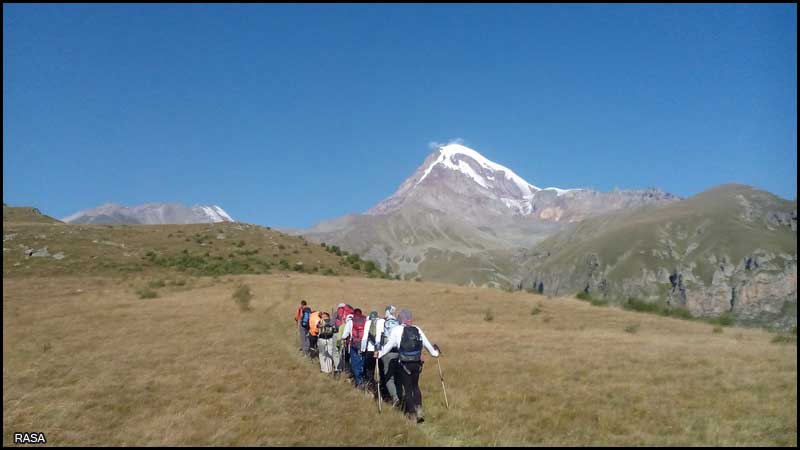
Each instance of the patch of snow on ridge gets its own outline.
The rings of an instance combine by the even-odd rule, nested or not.
[[[235,220],[221,208],[217,205],[213,205],[213,208],[217,211],[220,216],[228,220],[228,221],[235,222]]]
[[[471,178],[479,184],[485,188],[489,189],[489,187],[484,179],[474,171],[474,170],[469,164],[462,160],[458,161],[458,170],[465,174]]]
[[[547,188],[541,189],[546,191],[548,190],[552,190],[556,191],[558,197],[559,196],[569,193],[569,192],[582,190],[584,189],[562,189],[554,187],[549,187]]]
[[[233,221],[222,209],[215,205],[213,207],[205,206],[200,207],[205,215],[211,220],[216,223],[221,222],[228,220]]]

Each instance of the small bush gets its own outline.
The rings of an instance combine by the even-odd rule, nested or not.
[[[735,315],[731,312],[725,312],[721,314],[717,318],[713,320],[714,323],[721,326],[732,326],[735,322]]]
[[[578,299],[587,301],[591,301],[592,297],[591,296],[588,292],[584,291],[580,292],[575,296]]]
[[[628,298],[622,305],[624,309],[641,312],[653,313],[658,314],[663,311],[659,304],[646,302],[635,298]]]
[[[45,353],[52,349],[52,347],[51,343],[48,342],[41,345],[42,352]]]
[[[640,325],[638,324],[630,324],[632,325],[627,325],[624,329],[625,332],[627,333],[634,334],[638,332]]]
[[[537,315],[541,313],[541,308],[537,305],[536,307],[535,305],[531,311],[531,315]]]
[[[590,304],[594,306],[608,306],[609,302],[605,300],[597,299],[592,298],[590,301]]]
[[[686,320],[691,320],[695,317],[690,313],[688,309],[678,307],[676,308],[667,309],[668,316],[674,317]]]
[[[249,286],[242,284],[237,287],[232,296],[232,297],[239,307],[241,311],[251,311],[250,302],[252,295]]]
[[[492,313],[491,309],[487,309],[484,314],[484,321],[490,322],[493,321],[494,317],[493,313]]]
[[[774,336],[771,341],[772,343],[783,344],[790,344],[792,343],[796,344],[797,339],[796,335],[792,335],[784,333],[781,333]]]
[[[720,326],[715,326],[713,329],[713,333],[716,334],[724,333],[723,332],[723,328]]]
[[[154,280],[149,282],[148,285],[149,288],[154,289],[165,287],[165,281],[161,279],[157,279],[159,280]]]
[[[148,299],[157,298],[159,294],[155,291],[149,288],[143,288],[138,290],[137,291],[137,295],[138,293],[140,299]]]

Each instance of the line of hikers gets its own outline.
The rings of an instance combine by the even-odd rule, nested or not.
[[[335,316],[323,311],[313,311],[303,299],[295,314],[300,340],[300,351],[311,359],[318,358],[321,371],[338,378],[343,372],[356,388],[367,390],[397,408],[402,409],[408,419],[419,423],[424,421],[421,393],[419,389],[419,377],[423,366],[422,355],[423,346],[433,357],[439,358],[440,353],[438,346],[430,343],[421,328],[413,324],[411,311],[406,309],[397,312],[396,306],[386,306],[383,319],[373,310],[365,317],[360,309],[341,302],[332,312]],[[376,368],[379,372],[377,381],[375,375]]]

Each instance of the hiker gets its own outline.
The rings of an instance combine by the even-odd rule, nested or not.
[[[298,328],[300,339],[300,351],[307,355],[309,350],[308,328],[309,324],[308,320],[311,313],[311,308],[307,306],[307,301],[302,300],[294,318],[298,324]]]
[[[389,395],[386,399],[391,400],[393,407],[399,407],[400,401],[398,393],[397,378],[396,374],[399,369],[398,364],[398,360],[399,354],[397,349],[392,349],[378,360],[379,369],[381,378],[380,382],[381,386]],[[385,308],[384,319],[382,324],[383,330],[381,337],[378,343],[378,352],[383,349],[392,331],[399,323],[395,316],[396,312],[396,306],[390,305]]]
[[[360,349],[366,322],[366,318],[362,313],[361,308],[355,308],[352,319],[346,323],[342,336],[345,342],[349,344],[350,365],[356,389],[359,388],[364,384],[363,361],[362,355]]]
[[[318,330],[317,326],[319,322],[320,318],[320,311],[315,311],[310,314],[309,319],[309,352],[308,356],[313,359],[318,354],[317,349]]]
[[[418,383],[423,363],[421,356],[423,347],[434,357],[439,358],[438,346],[431,345],[422,329],[412,323],[412,311],[403,309],[398,316],[400,325],[393,328],[387,341],[377,356],[381,359],[393,349],[398,349],[398,380],[402,386],[405,406],[405,417],[420,423],[424,421],[424,414],[422,408],[422,398]]]
[[[363,360],[364,370],[364,377],[368,390],[376,386],[375,373],[376,359],[375,354],[383,329],[383,319],[379,319],[377,311],[372,310],[370,313],[365,324],[365,331],[361,341],[360,348]]]
[[[335,324],[339,327],[343,327],[347,316],[353,314],[353,307],[348,304],[340,303],[336,309],[336,313]]]
[[[333,320],[327,312],[320,312],[320,319],[317,324],[317,337],[318,335],[317,346],[321,372],[326,373],[334,373],[339,364],[340,355],[336,348],[335,341],[336,332],[338,331]]]
[[[342,320],[342,325],[338,327],[339,330],[336,336],[336,346],[340,354],[339,363],[335,369],[337,373],[346,373],[349,377],[350,369],[349,350],[343,337],[343,334],[347,324],[352,321],[353,314],[347,314]]]

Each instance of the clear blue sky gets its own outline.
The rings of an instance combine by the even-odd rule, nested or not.
[[[507,166],[535,185],[600,189],[658,187],[681,196],[690,196],[720,183],[743,182],[795,200],[797,187],[797,5],[215,5],[167,6],[3,5],[3,198],[8,204],[36,206],[56,218],[109,201],[129,205],[160,201],[220,205],[238,220],[271,226],[306,227],[324,219],[364,211],[393,192],[430,152],[429,142],[460,138],[490,159]]]

